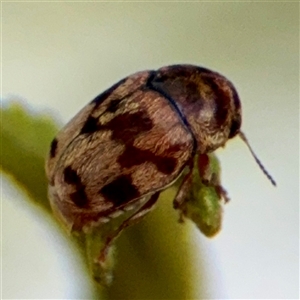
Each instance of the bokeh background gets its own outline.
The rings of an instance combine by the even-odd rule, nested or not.
[[[18,98],[29,107],[31,111],[49,113],[61,124],[66,122],[91,99],[120,79],[139,70],[155,69],[168,64],[189,63],[204,66],[224,74],[235,84],[243,104],[243,129],[256,153],[277,182],[278,186],[274,188],[259,169],[243,142],[238,139],[230,141],[225,148],[217,151],[222,165],[222,180],[232,200],[224,209],[223,230],[213,239],[204,238],[192,225],[190,237],[193,241],[195,252],[201,249],[201,256],[195,259],[195,266],[206,264],[207,298],[228,299],[299,299],[299,2],[206,2],[164,2],[142,3],[118,2],[2,2],[2,99],[4,106],[12,99]],[[6,174],[2,179],[2,295],[5,299],[28,298],[42,298],[47,290],[47,298],[89,298],[90,284],[82,275],[76,255],[46,217],[40,217],[33,208],[28,208],[20,199],[25,196],[13,184]],[[42,258],[36,259],[37,250],[46,254]],[[197,284],[197,273],[191,281]]]

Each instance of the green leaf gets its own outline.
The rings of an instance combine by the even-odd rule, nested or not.
[[[1,111],[1,169],[14,177],[14,178],[29,195],[32,200],[50,212],[50,206],[47,197],[47,183],[44,169],[45,159],[50,142],[57,132],[57,127],[49,117],[44,115],[30,114],[18,103],[11,103],[8,107],[4,107]]]
[[[220,171],[219,162],[216,156],[212,153],[207,155],[208,161],[208,165],[205,171],[206,175],[211,179],[207,182],[203,181],[199,173],[198,164],[193,170],[193,187],[191,190],[192,196],[190,200],[187,204],[186,212],[186,216],[192,220],[204,235],[211,237],[218,233],[221,229],[222,223],[222,195],[220,192],[220,188],[225,195],[225,191],[220,184]],[[198,160],[197,155],[194,160]]]

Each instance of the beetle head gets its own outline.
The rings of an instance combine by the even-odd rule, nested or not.
[[[228,140],[238,135],[247,145],[254,158],[262,170],[275,186],[275,182],[263,166],[251,148],[245,136],[240,130],[242,121],[241,110],[241,105],[237,91],[231,82],[226,78],[218,73],[205,68],[189,65],[173,65],[160,68],[151,79],[148,84],[151,88],[157,91],[167,98],[178,112],[183,122],[193,134],[195,140],[197,153],[202,154],[211,152],[222,146],[224,146]]]

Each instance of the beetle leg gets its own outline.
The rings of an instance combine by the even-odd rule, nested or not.
[[[189,198],[189,194],[191,190],[193,182],[193,171],[192,166],[189,171],[185,176],[179,188],[174,200],[173,201],[173,208],[179,210],[179,222],[182,223],[183,223],[184,220],[183,215],[184,215],[183,211],[184,205],[183,205]]]
[[[98,258],[98,262],[104,262],[107,256],[109,250],[113,243],[116,239],[121,233],[124,229],[139,222],[143,217],[153,209],[155,204],[157,201],[159,196],[159,192],[158,192],[154,194],[153,194],[150,199],[128,218],[128,219],[124,220],[122,224],[107,238],[103,248],[100,253],[99,257]]]
[[[211,165],[210,158],[208,154],[201,154],[199,155],[198,156],[198,167],[199,173],[202,183],[206,186],[212,186],[214,187],[216,192],[218,193],[219,199],[223,199],[226,204],[230,199],[227,194],[227,192],[222,186],[220,182],[220,178],[219,174],[212,170]]]
[[[228,203],[230,201],[230,197],[228,196],[227,192],[221,185],[217,185],[215,188],[217,189],[215,189],[219,196],[219,199],[223,199],[225,203]]]

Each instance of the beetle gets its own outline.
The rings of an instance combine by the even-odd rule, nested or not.
[[[123,79],[98,96],[83,108],[58,134],[52,142],[46,164],[46,172],[49,184],[49,197],[52,208],[70,231],[81,231],[106,222],[128,211],[133,211],[132,215],[124,221],[105,244],[110,245],[123,229],[140,219],[152,209],[157,201],[159,194],[185,174],[174,202],[174,208],[179,209],[186,200],[190,185],[191,171],[195,163],[194,159],[198,154],[200,163],[210,153],[226,144],[228,140],[238,135],[246,142],[257,162],[274,185],[275,183],[256,157],[240,129],[242,120],[240,99],[234,86],[229,80],[220,74],[205,68],[193,65],[171,65],[155,70],[138,72]],[[220,197],[227,199],[225,191],[221,186],[216,186]],[[211,184],[212,180],[208,179],[206,184]],[[187,167],[190,171],[184,173]],[[205,169],[200,173],[205,174]]]

